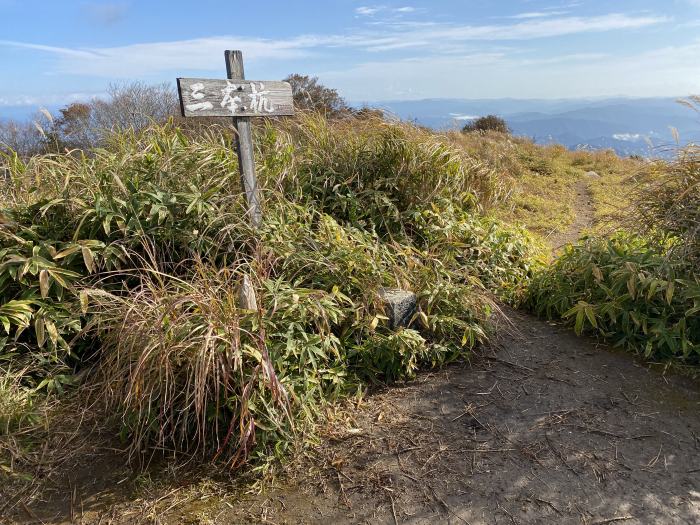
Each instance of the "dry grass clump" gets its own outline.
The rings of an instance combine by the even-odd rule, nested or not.
[[[525,233],[481,216],[480,211],[502,200],[507,191],[494,170],[438,136],[407,126],[371,118],[331,121],[304,114],[297,120],[270,122],[256,132],[256,155],[265,207],[264,224],[257,232],[249,228],[229,131],[214,126],[185,132],[170,124],[139,133],[125,132],[112,135],[102,148],[87,153],[38,156],[26,162],[11,158],[10,198],[2,211],[10,221],[0,227],[0,295],[7,338],[3,341],[8,371],[21,361],[34,364],[31,373],[21,375],[21,386],[36,395],[56,394],[82,381],[106,401],[133,453],[165,449],[219,459],[234,467],[253,462],[261,467],[295,447],[325,405],[373,383],[412,377],[421,366],[439,366],[464,354],[487,338],[494,294],[515,300],[531,271],[531,245]],[[409,328],[390,329],[376,293],[383,286],[399,286],[417,291],[420,306]],[[236,302],[237,287],[244,273],[253,276],[259,311],[244,311]]]
[[[668,165],[664,165],[657,179],[635,192],[638,202],[637,211],[634,217],[637,228],[672,243],[671,251],[679,257],[697,263],[700,259],[700,146],[692,145],[679,151],[677,159]]]
[[[568,248],[550,267],[542,269],[533,279],[529,292],[528,304],[536,311],[549,317],[560,316],[572,323],[578,333],[587,330],[650,358],[696,366],[700,361],[700,278],[697,271],[697,263],[700,259],[700,245],[698,234],[700,230],[700,160],[697,147],[691,146],[680,151],[675,162],[655,162],[649,166],[649,172],[640,174],[641,183],[628,189],[633,204],[620,223],[625,229],[610,237],[584,238],[577,244]]]

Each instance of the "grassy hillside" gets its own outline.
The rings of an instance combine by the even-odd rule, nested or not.
[[[616,214],[622,222],[617,233],[586,238],[570,247],[549,266],[538,271],[529,288],[528,305],[537,312],[548,317],[562,317],[574,326],[577,333],[593,333],[646,357],[677,365],[697,365],[700,361],[700,277],[696,269],[700,256],[700,156],[696,147],[689,147],[679,152],[677,160],[670,164],[658,163],[648,166],[644,172],[623,178],[624,183],[614,187],[612,182],[600,184],[600,197],[618,195],[622,203],[629,203],[625,215]]]
[[[256,232],[248,225],[230,129],[214,126],[183,130],[171,123],[141,132],[114,133],[100,150],[35,156],[27,162],[10,153],[4,160],[10,175],[0,186],[0,324],[0,431],[8,440],[23,434],[24,444],[12,446],[4,470],[13,480],[25,451],[35,447],[74,393],[82,400],[72,404],[106,416],[106,427],[119,434],[134,455],[160,450],[264,470],[308,437],[326,408],[341,399],[365,392],[370,386],[413,377],[420,368],[437,367],[466,355],[493,335],[501,303],[522,304],[544,315],[567,318],[579,332],[586,329],[647,355],[697,363],[699,293],[693,261],[696,232],[697,161],[652,165],[608,153],[570,152],[558,146],[543,147],[502,134],[442,134],[370,117],[333,120],[304,114],[296,119],[269,122],[255,129],[257,167],[264,201],[264,225]],[[626,225],[619,211],[631,202],[644,219],[643,240],[630,235],[582,241],[548,265],[550,236],[571,230],[579,210],[576,196],[583,183],[593,211],[592,233]],[[419,306],[408,328],[390,328],[378,293],[383,286],[415,291]],[[237,294],[246,275],[253,281],[258,310],[242,309]],[[658,183],[666,189],[665,207],[654,206]],[[689,214],[672,215],[682,201]]]
[[[645,172],[646,163],[640,159],[618,157],[610,151],[571,151],[559,145],[539,146],[526,139],[491,132],[485,134],[451,133],[445,136],[453,144],[497,173],[506,193],[492,209],[494,215],[511,224],[522,224],[540,240],[546,240],[568,230],[576,218],[576,184],[583,184],[590,193],[598,227],[608,225],[610,218],[619,223],[619,212],[628,206],[630,192],[623,190]],[[584,175],[589,172],[595,172],[599,178],[588,178]]]
[[[533,246],[524,230],[506,225],[483,213],[507,199],[506,183],[492,164],[482,162],[439,136],[407,126],[367,118],[331,122],[311,116],[256,129],[258,170],[265,204],[265,223],[258,233],[248,226],[229,129],[214,127],[187,133],[170,125],[113,136],[105,147],[94,152],[37,156],[26,162],[8,157],[11,178],[5,185],[0,251],[0,316],[5,334],[0,343],[6,380],[0,393],[3,406],[24,398],[36,401],[71,389],[89,388],[114,414],[133,452],[156,447],[220,458],[233,466],[278,456],[298,440],[323,405],[373,384],[413,376],[419,367],[437,366],[464,355],[490,336],[497,297],[515,301],[532,271]],[[377,293],[382,285],[416,291],[419,305],[410,329],[390,329]],[[258,312],[239,308],[236,295],[244,275],[251,275],[258,298]],[[23,428],[33,415],[17,409],[2,416],[4,433]]]

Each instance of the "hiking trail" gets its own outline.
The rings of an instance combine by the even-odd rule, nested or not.
[[[68,478],[51,502],[25,510],[29,518],[47,523],[192,523],[355,524],[575,524],[592,525],[691,524],[700,523],[700,386],[690,379],[670,374],[588,337],[578,337],[560,323],[542,321],[530,315],[508,309],[497,338],[469,359],[437,371],[420,373],[415,381],[391,386],[370,395],[361,405],[347,410],[350,427],[325,429],[320,446],[261,495],[247,496],[225,484],[203,485],[195,474],[139,491],[120,484],[131,475],[108,453],[102,461],[86,454],[82,464],[69,468]],[[587,181],[578,181],[576,202],[577,218],[566,233],[549,239],[554,248],[574,240],[594,222]]]
[[[589,187],[589,180],[585,179],[581,179],[575,183],[574,188],[575,194],[573,204],[575,215],[574,221],[565,232],[554,233],[547,239],[549,244],[555,252],[559,251],[562,247],[569,243],[573,243],[578,240],[582,233],[593,225],[594,221],[594,210],[591,193]]]

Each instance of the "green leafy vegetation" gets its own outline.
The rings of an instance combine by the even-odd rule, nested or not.
[[[598,334],[621,346],[642,353],[645,357],[661,360],[675,358],[691,364],[700,363],[700,280],[687,264],[669,259],[669,252],[649,241],[630,235],[618,235],[611,239],[589,239],[570,247],[548,268],[536,276],[531,286],[529,304],[538,314],[566,319],[580,335],[584,331]]]
[[[541,147],[488,126],[476,133],[438,133],[386,120],[373,111],[350,111],[336,93],[300,76],[295,96],[322,103],[324,116],[304,113],[293,119],[267,121],[255,128],[255,160],[264,203],[264,224],[256,231],[248,223],[231,131],[211,121],[193,125],[176,119],[156,125],[147,116],[167,114],[171,102],[154,91],[135,89],[144,110],[137,121],[96,126],[96,119],[120,114],[118,95],[110,103],[68,107],[23,154],[5,147],[0,176],[0,433],[11,434],[49,418],[46,402],[84,391],[111,420],[134,455],[165,449],[266,472],[273,459],[287,456],[310,435],[328,407],[373,385],[412,379],[421,368],[439,367],[466,355],[492,336],[500,303],[524,306],[546,317],[565,319],[579,333],[592,333],[652,358],[697,365],[700,298],[698,275],[698,156],[689,149],[673,164],[619,158],[609,152],[571,152],[560,146]],[[584,182],[590,192],[597,234],[568,247],[551,262],[542,241],[571,227],[576,215],[576,189]],[[385,286],[415,291],[418,306],[408,327],[391,328],[378,292]],[[258,308],[249,310],[240,305],[241,282],[251,278]],[[604,236],[611,224],[623,232]]]
[[[635,206],[624,223],[625,230],[611,237],[597,237],[585,239],[570,247],[548,267],[537,274],[530,287],[528,305],[538,313],[550,317],[561,317],[573,325],[577,333],[592,332],[652,359],[671,360],[684,364],[697,365],[700,361],[700,278],[697,271],[700,249],[698,239],[700,219],[700,164],[697,148],[690,147],[680,152],[677,161],[671,164],[656,164],[657,177],[636,188],[631,199]]]
[[[489,336],[496,297],[516,302],[532,272],[534,248],[526,232],[485,216],[483,211],[498,204],[506,193],[494,170],[433,133],[371,117],[330,121],[312,115],[270,124],[256,130],[258,169],[265,205],[265,222],[257,233],[247,223],[230,131],[216,126],[182,131],[173,124],[111,134],[102,147],[88,152],[35,156],[25,162],[16,155],[7,156],[10,178],[2,191],[7,195],[0,232],[0,285],[3,368],[30,397],[53,395],[81,384],[97,392],[120,422],[124,438],[136,454],[156,447],[198,453],[236,467],[250,461],[267,469],[266,459],[284,456],[309,430],[325,405],[376,383],[413,377],[419,368],[439,366],[466,354]],[[378,293],[380,286],[400,287],[417,292],[418,308],[409,328],[390,329]],[[244,275],[252,276],[258,300],[258,311],[241,309],[236,295]]]

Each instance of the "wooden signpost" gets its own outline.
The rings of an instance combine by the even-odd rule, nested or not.
[[[177,83],[182,115],[186,117],[233,117],[233,124],[237,132],[236,145],[241,178],[246,197],[249,217],[253,226],[258,229],[262,221],[262,212],[255,171],[254,154],[250,122],[250,118],[292,115],[294,111],[293,106],[292,90],[289,83],[277,81],[251,81],[245,80],[242,51],[225,51],[227,74],[228,80],[220,80],[189,78],[178,78]]]
[[[248,208],[248,213],[251,223],[256,230],[262,224],[262,210],[255,172],[254,152],[250,122],[250,118],[292,115],[294,111],[291,85],[285,82],[273,81],[245,81],[242,52],[226,50],[225,55],[228,80],[219,80],[188,78],[178,78],[177,83],[182,115],[186,117],[233,117],[233,124],[236,130],[236,146],[240,173]],[[257,310],[257,303],[253,287],[249,276],[245,274],[239,293],[239,302],[242,308],[250,310]]]

